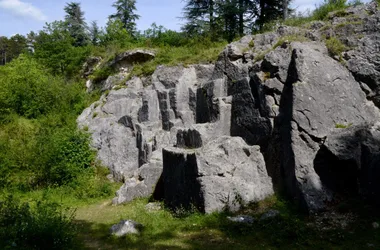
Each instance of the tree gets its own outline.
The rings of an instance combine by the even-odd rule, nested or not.
[[[195,34],[210,33],[211,37],[215,37],[217,28],[216,17],[216,4],[215,0],[188,0],[183,10],[184,17],[183,18],[187,20],[187,24],[183,28],[184,31],[191,34]]]
[[[237,1],[239,0],[226,0],[220,2],[220,6],[219,8],[221,17],[223,18],[224,24],[224,36],[227,41],[231,42],[236,36],[238,32],[238,21],[239,11]]]
[[[187,21],[183,28],[184,31],[190,33],[191,35],[198,34],[208,34],[215,39],[219,33],[226,39],[231,42],[235,37],[244,35],[248,29],[246,28],[255,26],[257,30],[262,28],[264,24],[269,21],[287,17],[289,9],[289,0],[186,0],[186,4],[183,11],[184,17]]]
[[[130,41],[131,43],[131,38],[132,38],[129,32],[125,29],[121,20],[117,19],[110,19],[107,24],[105,31],[107,32],[103,33],[100,38],[100,42],[103,46],[104,45],[112,43],[116,44],[122,47],[126,46]]]
[[[66,25],[68,30],[70,34],[74,39],[74,45],[77,46],[84,46],[88,44],[89,38],[87,31],[88,28],[84,17],[84,12],[81,10],[80,3],[75,2],[71,2],[66,5],[64,9],[66,13],[65,20]]]
[[[112,6],[116,8],[116,13],[108,17],[112,20],[113,20],[117,19],[121,21],[124,27],[128,33],[134,36],[136,32],[136,25],[135,21],[139,19],[140,16],[135,13],[136,9],[136,0],[117,0]]]
[[[0,37],[0,65],[4,65],[10,62],[14,59],[18,57],[21,53],[26,52],[27,48],[27,40],[24,36],[17,34],[10,38],[4,37]]]
[[[3,36],[1,37],[0,38],[0,65],[5,65],[8,61],[7,62],[8,46],[8,38],[4,36]]]
[[[100,41],[100,37],[102,32],[99,27],[96,21],[92,21],[89,29],[90,35],[90,39],[92,44],[94,45],[98,45]]]
[[[287,18],[284,16],[286,15],[287,17],[289,8],[290,1],[288,0],[258,0],[258,7],[259,5],[258,14],[258,18],[256,22],[260,30],[261,29],[262,29],[264,24],[270,21],[275,20]]]
[[[88,47],[75,46],[75,41],[68,30],[66,28],[66,23],[61,21],[54,21],[56,22],[46,24],[43,31],[40,31],[34,44],[34,57],[38,59],[40,63],[41,63],[51,70],[51,73],[58,75],[64,75],[69,76],[78,72],[85,59],[88,55],[89,51]]]

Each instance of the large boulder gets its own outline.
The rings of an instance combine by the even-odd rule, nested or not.
[[[125,182],[113,202],[118,204],[129,201],[137,197],[148,196],[152,193],[162,171],[162,147],[176,144],[177,138],[177,133],[171,133],[170,129],[175,125],[181,128],[195,123],[196,88],[210,78],[214,67],[210,65],[196,65],[188,67],[159,67],[151,78],[152,85],[143,88],[143,80],[139,78],[134,78],[126,82],[126,88],[111,91],[85,110],[77,119],[79,127],[90,132],[92,137],[92,145],[98,152],[98,159],[111,170],[111,174],[115,180]],[[188,135],[184,134],[183,143],[188,143]]]
[[[151,76],[145,79],[135,78],[126,82],[126,88],[111,91],[83,112],[78,121],[80,127],[88,130],[92,135],[92,146],[98,150],[98,158],[109,168],[115,179],[125,183],[114,198],[114,204],[127,202],[137,197],[153,196],[164,201],[172,210],[195,207],[204,212],[220,211],[224,209],[237,210],[240,205],[260,200],[273,193],[273,189],[284,192],[310,212],[323,210],[334,198],[348,193],[365,196],[377,201],[380,194],[378,183],[378,139],[377,130],[364,124],[374,124],[379,120],[380,114],[374,103],[379,107],[379,26],[380,17],[377,3],[360,6],[355,6],[332,14],[323,22],[315,22],[300,28],[281,26],[274,32],[245,37],[228,45],[222,52],[214,65],[171,66],[159,66]],[[345,44],[348,51],[331,57],[324,43],[326,38],[336,37]],[[139,52],[134,56],[127,53],[116,58],[112,65],[121,69],[128,69],[130,60],[137,60]],[[108,88],[121,79],[112,78]]]
[[[196,208],[204,212],[209,213],[217,211],[230,210],[234,211],[240,208],[240,206],[264,199],[273,194],[273,189],[271,179],[267,174],[264,159],[258,146],[249,146],[240,137],[229,137],[227,136],[211,141],[202,148],[193,150],[177,148],[165,148],[163,151],[163,176],[164,200],[166,205],[173,209],[189,209]]]
[[[86,62],[83,64],[81,73],[82,75],[82,77],[86,78],[90,75],[98,68],[100,64],[102,59],[101,57],[96,57],[92,56],[88,58],[87,58]]]
[[[290,44],[292,50],[291,61],[288,72],[288,76],[281,96],[280,113],[276,121],[275,129],[279,132],[272,144],[278,143],[278,152],[279,161],[269,159],[269,166],[272,177],[277,178],[277,183],[282,184],[290,195],[296,199],[310,211],[317,211],[325,208],[325,202],[331,200],[331,193],[314,169],[314,161],[320,146],[328,135],[334,132],[335,127],[341,124],[359,125],[368,122],[373,122],[379,119],[379,113],[372,103],[367,101],[365,95],[360,86],[346,69],[342,65],[323,53],[324,49],[319,49],[312,44],[295,42]],[[273,169],[273,161],[275,166]]]
[[[117,55],[114,60],[113,60],[109,63],[109,67],[111,67],[120,72],[124,71],[124,72],[128,71],[132,68],[134,64],[143,63],[154,59],[155,57],[155,52],[153,51],[148,50],[136,49],[137,50],[133,50],[127,51]]]
[[[380,123],[372,124],[366,124],[344,128],[336,129],[335,133],[327,137],[325,142],[318,152],[314,162],[314,166],[316,171],[325,185],[330,189],[339,194],[346,197],[350,197],[360,195],[379,205],[380,185],[379,181],[380,177]]]

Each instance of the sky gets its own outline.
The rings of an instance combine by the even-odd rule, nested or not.
[[[46,22],[51,22],[57,20],[63,20],[65,14],[63,9],[67,2],[74,1],[72,0],[0,0],[0,36],[11,36],[17,34],[25,35],[31,31],[37,32],[42,29]],[[184,5],[184,0],[137,0],[137,14],[141,15],[137,23],[138,30],[144,30],[150,27],[153,22],[157,24],[173,30],[179,30],[182,22],[179,18],[182,14],[182,9]],[[108,16],[116,11],[111,5],[116,0],[75,0],[76,2],[80,2],[82,9],[85,13],[86,21],[89,23],[94,20],[98,22],[99,26],[105,26]],[[304,12],[308,9],[312,10],[317,5],[324,0],[293,0],[292,7],[297,8],[297,12],[299,11]],[[364,0],[365,3],[370,0]]]

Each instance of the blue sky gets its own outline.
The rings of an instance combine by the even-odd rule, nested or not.
[[[65,17],[63,9],[66,3],[72,0],[0,0],[0,36],[10,36],[18,33],[24,35],[32,31],[36,31],[41,30],[46,22],[51,22],[55,20],[61,20]],[[169,29],[179,30],[182,21],[177,18],[181,16],[183,4],[183,0],[137,0],[137,13],[141,16],[137,23],[139,31],[146,29],[154,22]],[[88,22],[96,20],[100,26],[104,26],[107,21],[107,17],[115,11],[111,6],[114,0],[73,0],[81,3],[82,9],[85,13],[86,21]],[[308,9],[313,9],[315,5],[324,0],[294,0],[292,5],[302,12]]]

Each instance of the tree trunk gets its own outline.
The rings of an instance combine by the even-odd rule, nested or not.
[[[239,14],[239,35],[242,37],[244,34],[244,0],[239,0],[239,8],[238,6]]]
[[[214,1],[212,0],[210,0],[209,5],[209,10],[210,26],[210,32],[212,37],[214,37],[215,33],[215,29],[214,12]]]
[[[260,30],[264,27],[263,26],[265,18],[265,0],[260,0],[260,4],[259,2],[260,8],[259,22]]]
[[[285,21],[288,17],[288,0],[283,0],[283,18]]]

